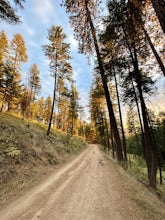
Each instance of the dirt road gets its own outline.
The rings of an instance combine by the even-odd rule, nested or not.
[[[43,182],[33,188],[25,194],[10,204],[4,209],[0,211],[0,220],[34,220],[38,219],[47,220],[118,220],[123,219],[127,220],[142,219],[141,214],[137,207],[128,199],[123,189],[119,176],[116,172],[114,164],[110,161],[105,159],[101,154],[97,145],[89,145],[91,146],[87,149],[75,159],[61,168],[57,170]]]

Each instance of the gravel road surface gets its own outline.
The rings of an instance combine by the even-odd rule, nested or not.
[[[121,179],[113,162],[104,158],[101,153],[97,145],[90,145],[87,149],[73,160],[60,168],[55,170],[45,181],[41,182],[11,203],[2,210],[0,212],[0,220],[75,220],[118,220],[123,219],[127,220],[142,219],[141,213],[133,202],[129,200],[128,196],[123,189]]]

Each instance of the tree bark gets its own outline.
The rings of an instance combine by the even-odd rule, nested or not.
[[[163,31],[165,34],[165,1],[163,0],[151,0],[153,6],[155,10],[156,14],[158,18]]]
[[[117,126],[116,118],[115,117],[113,108],[112,103],[110,96],[109,91],[107,84],[107,81],[103,65],[99,49],[96,34],[95,29],[91,18],[89,9],[88,8],[88,2],[89,1],[85,0],[85,5],[87,14],[87,18],[90,25],[92,35],[94,43],[94,45],[96,53],[98,63],[101,77],[104,90],[106,100],[109,114],[110,119],[110,123],[112,126],[115,143],[116,151],[116,156],[118,161],[122,161],[123,159],[122,149],[121,142],[118,129]]]
[[[49,123],[47,132],[47,136],[49,136],[51,127],[52,120],[54,108],[56,95],[56,91],[57,79],[57,75],[55,72],[54,86],[53,100],[51,112]]]
[[[156,140],[153,129],[149,115],[148,113],[147,117],[148,115],[148,119],[150,128],[152,135],[153,141],[155,145],[156,154],[157,156],[158,164],[159,172],[160,182],[161,186],[163,184],[162,171],[162,167],[160,155],[158,149]]]
[[[111,140],[112,150],[112,154],[114,160],[115,158],[115,151],[113,138],[112,126],[111,128]]]
[[[72,115],[71,128],[71,136],[73,136],[74,130],[74,111],[73,109]]]
[[[138,66],[137,54],[135,46],[134,47],[134,59],[133,63],[135,72],[137,87],[139,92],[139,96],[141,105],[142,117],[143,117],[144,133],[146,152],[145,151],[146,156],[146,160],[148,173],[149,185],[154,189],[156,189],[156,183],[157,165],[157,159],[156,150],[153,141],[152,135],[149,128],[149,125],[147,117],[147,111],[144,100],[142,91],[141,78],[141,77]]]
[[[122,132],[123,146],[123,151],[125,160],[127,161],[127,156],[126,143],[124,130],[122,116],[121,109],[120,100],[119,96],[118,85],[116,77],[116,73],[115,68],[113,63],[114,78],[115,80],[116,93],[117,95],[118,106],[120,121],[121,130]]]
[[[165,67],[161,59],[154,46],[147,32],[143,26],[142,28],[145,34],[147,41],[148,41],[154,55],[160,67],[161,71],[162,71],[164,76],[165,76]]]
[[[143,155],[146,160],[146,149],[145,145],[144,132],[142,121],[139,107],[138,100],[135,89],[133,82],[133,80],[131,80],[132,85],[134,92],[135,100],[138,114],[139,120],[141,131],[142,137],[142,141]]]

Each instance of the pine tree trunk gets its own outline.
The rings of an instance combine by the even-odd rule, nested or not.
[[[111,140],[112,150],[112,154],[114,160],[115,158],[115,154],[114,143],[113,139],[112,126],[111,128]]]
[[[165,34],[165,1],[163,0],[151,0],[153,6],[155,10],[156,14],[158,18],[163,31]]]
[[[101,113],[101,118],[102,128],[102,132],[103,136],[102,134],[103,142],[103,144],[105,151],[107,147],[106,134],[106,124],[104,122],[104,117],[102,111]]]
[[[135,86],[134,88],[133,80],[131,80],[132,85],[134,93],[135,100],[137,108],[137,109],[139,120],[141,131],[142,138],[142,142],[143,154],[144,158],[146,158],[146,149],[145,145],[144,132],[142,121],[139,107],[138,100],[136,93]]]
[[[105,129],[106,131],[105,130],[106,135],[107,139],[106,137],[108,151],[110,151],[110,145],[109,134],[108,125],[106,121]]]
[[[150,129],[152,133],[153,143],[154,141],[156,152],[158,163],[159,171],[160,182],[161,186],[163,182],[162,173],[162,167],[160,155],[158,150],[156,140],[153,129],[149,115],[148,116],[149,123],[150,125]]]
[[[139,70],[138,64],[137,53],[136,48],[134,43],[133,50],[133,54],[132,52],[132,48],[128,41],[127,40],[128,37],[124,27],[121,23],[123,31],[125,35],[126,41],[126,43],[130,52],[130,54],[134,68],[137,86],[139,94],[139,96],[141,107],[142,116],[143,120],[144,132],[145,150],[147,168],[148,172],[148,178],[150,187],[151,187],[154,189],[156,189],[156,182],[157,164],[157,157],[154,144],[152,140],[152,135],[150,131],[148,122],[147,117],[147,111],[144,100],[143,96],[141,80],[141,76]]]
[[[103,65],[99,49],[96,35],[94,26],[91,18],[89,9],[88,8],[88,4],[87,0],[85,0],[86,11],[87,13],[87,18],[89,22],[93,39],[96,53],[98,63],[101,77],[104,90],[106,100],[109,114],[110,119],[110,123],[112,126],[115,143],[117,160],[120,161],[124,160],[123,159],[122,149],[121,142],[117,125],[116,119],[115,117],[113,108],[110,96],[105,73],[103,66]]]
[[[155,147],[153,141],[152,135],[149,128],[149,125],[147,117],[147,111],[144,100],[142,90],[141,80],[141,76],[139,71],[137,57],[136,49],[134,46],[134,58],[135,58],[133,63],[136,77],[137,89],[138,87],[140,101],[141,105],[142,117],[143,117],[144,133],[146,152],[145,151],[148,174],[149,184],[153,189],[156,189],[156,183],[157,165],[157,157]]]
[[[58,95],[58,99],[57,112],[58,118],[57,116],[56,123],[56,128],[59,129],[60,128],[60,124],[59,111],[60,113],[59,109],[59,105],[61,97],[61,96],[60,92]],[[57,89],[58,91],[58,88]]]
[[[73,136],[74,132],[74,112],[73,110],[72,115],[71,128],[71,136]]]
[[[53,100],[51,112],[50,117],[49,124],[47,132],[47,137],[50,133],[50,132],[52,120],[54,108],[56,95],[56,91],[57,77],[56,73],[55,72],[54,86]]]
[[[143,26],[143,30],[148,41],[154,55],[160,67],[161,71],[162,71],[164,76],[165,76],[165,67],[161,59],[154,46],[147,32]]]
[[[116,73],[115,68],[113,63],[114,76],[115,80],[116,93],[117,95],[118,106],[120,121],[121,130],[122,132],[123,146],[123,151],[125,160],[127,161],[127,156],[126,143],[124,130],[122,116],[120,102],[118,87],[118,85],[116,77]]]
[[[109,91],[105,78],[106,77],[102,75],[102,81],[104,90],[107,103],[108,109],[110,120],[110,122],[112,126],[115,143],[116,153],[117,160],[119,161],[123,160],[122,148],[120,138],[118,129],[117,124],[115,117],[114,112],[112,105],[112,103],[110,97]]]

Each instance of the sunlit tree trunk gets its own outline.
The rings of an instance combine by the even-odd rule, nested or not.
[[[56,92],[57,80],[57,76],[55,72],[54,81],[54,87],[53,100],[51,112],[50,117],[49,123],[47,131],[47,135],[51,134],[50,133],[50,130],[52,122],[52,120],[54,109],[55,102],[56,96]],[[56,73],[56,70],[55,71]]]

